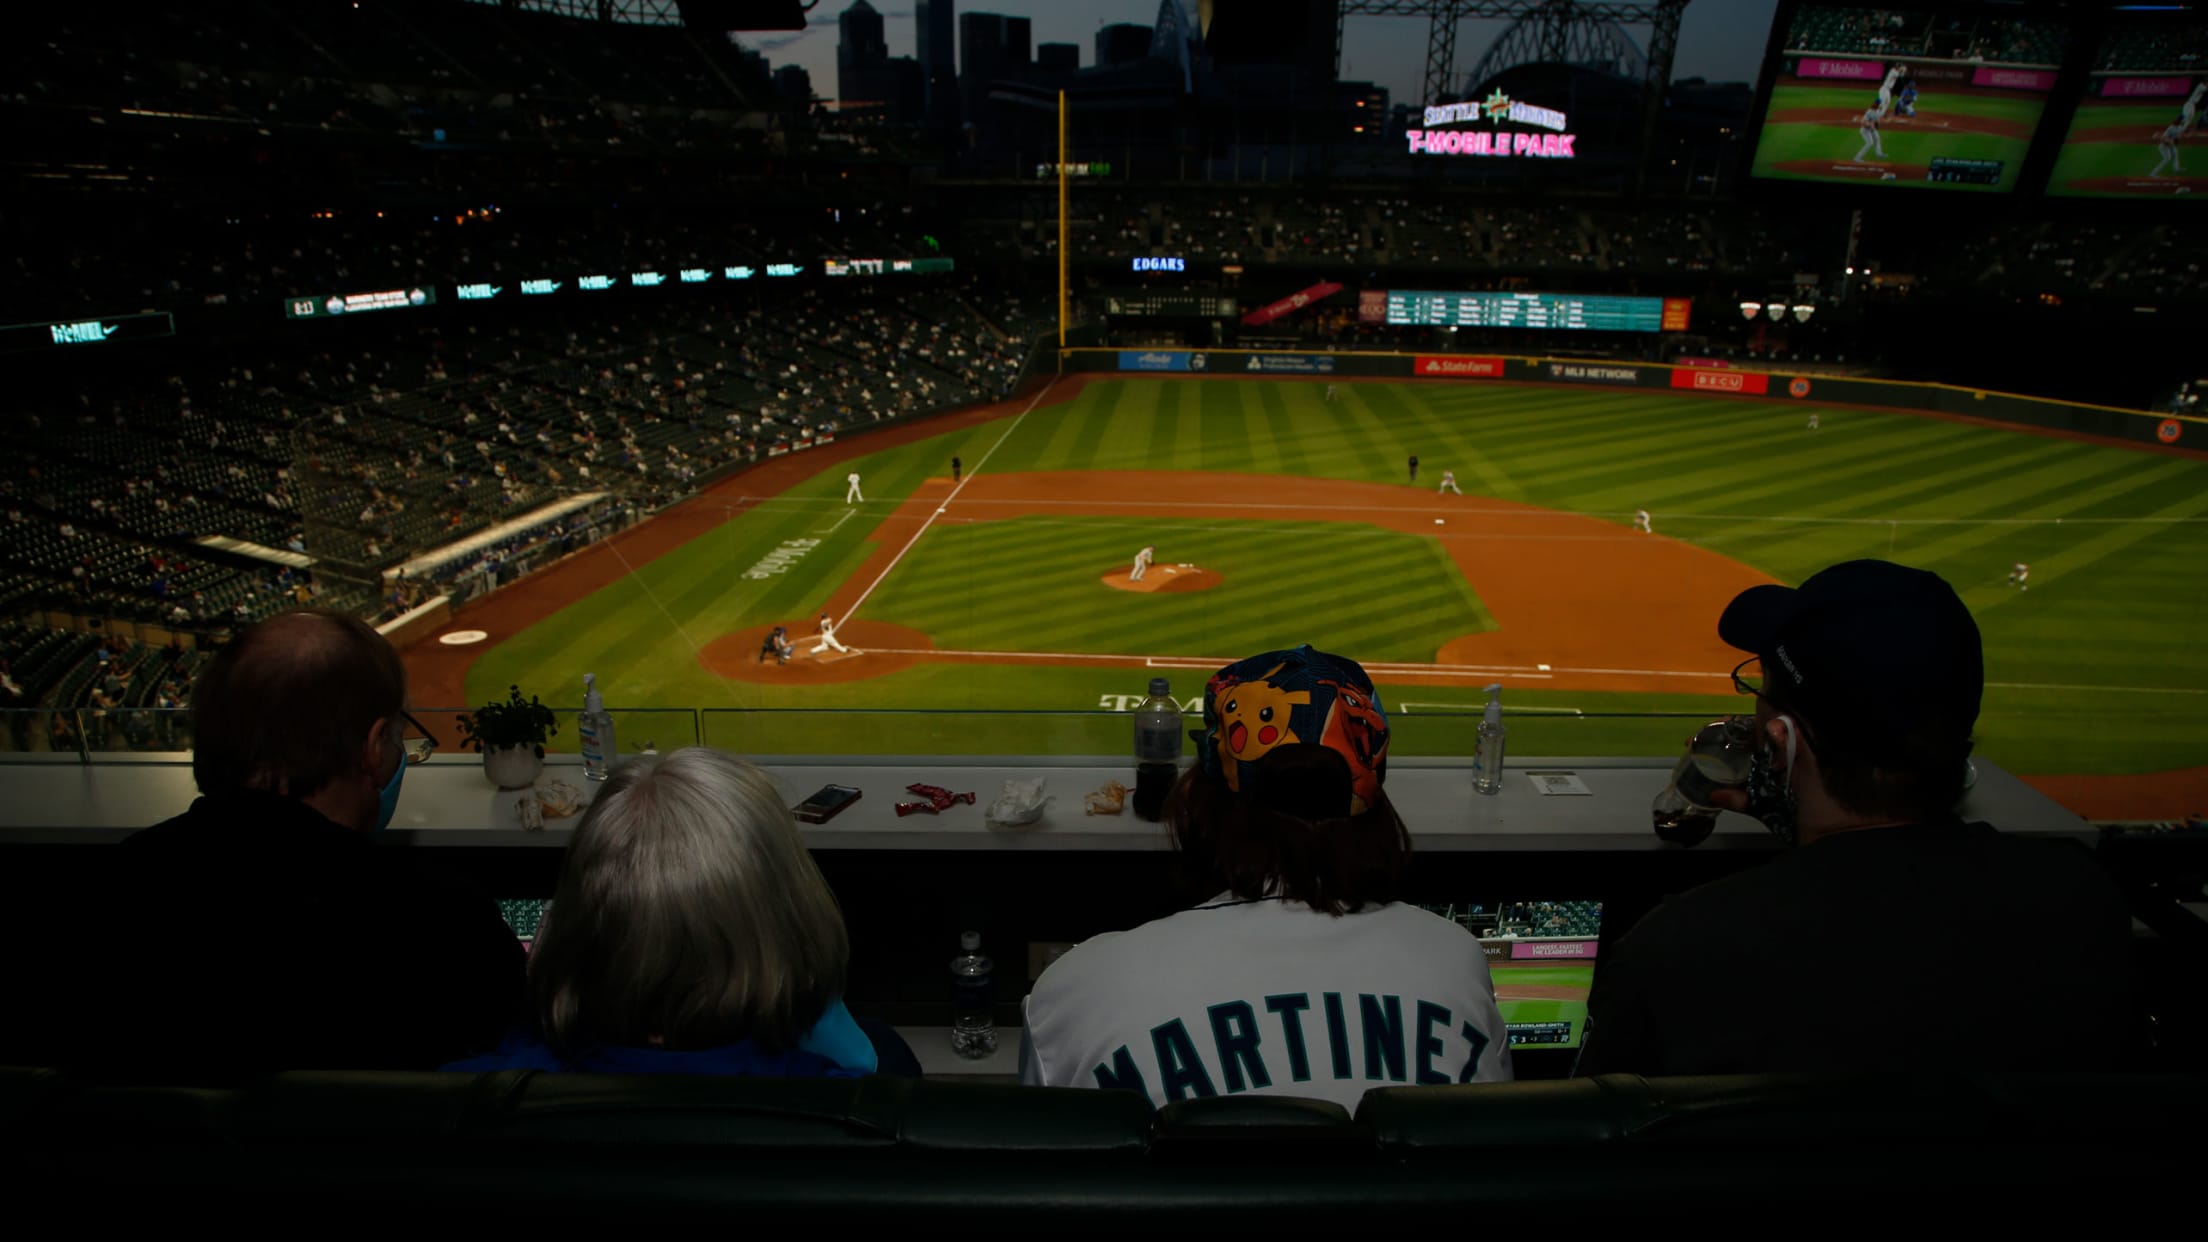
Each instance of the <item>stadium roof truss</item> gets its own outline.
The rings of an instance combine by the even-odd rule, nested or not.
[[[1668,81],[1676,51],[1680,20],[1688,0],[1649,0],[1645,3],[1583,2],[1579,0],[1342,0],[1338,10],[1335,51],[1339,65],[1342,22],[1349,16],[1428,17],[1429,27],[1424,103],[1438,102],[1457,86],[1456,39],[1459,24],[1466,19],[1510,20],[1514,22],[1484,55],[1473,75],[1474,83],[1522,63],[1606,64],[1631,76],[1645,76],[1659,95]],[[1645,56],[1625,34],[1622,26],[1648,26],[1652,31]]]
[[[1442,102],[1460,83],[1455,69],[1458,26],[1464,19],[1511,20],[1511,24],[1483,56],[1466,86],[1467,90],[1509,68],[1528,63],[1574,64],[1639,78],[1644,84],[1642,132],[1644,158],[1653,158],[1658,121],[1676,53],[1681,19],[1688,0],[1646,0],[1642,3],[1577,0],[1342,0],[1337,11],[1334,54],[1337,68],[1341,58],[1343,24],[1348,16],[1427,17],[1430,25],[1422,103]],[[1646,25],[1651,31],[1644,55],[1621,27]]]

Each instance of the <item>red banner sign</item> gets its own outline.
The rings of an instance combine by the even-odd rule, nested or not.
[[[1259,326],[1273,321],[1342,290],[1344,286],[1335,282],[1322,282],[1243,315],[1241,322],[1246,326]]]
[[[1449,355],[1445,356],[1419,355],[1414,358],[1414,375],[1421,377],[1481,378],[1500,378],[1504,375],[1505,359],[1498,357]]]
[[[1671,387],[1703,391],[1760,395],[1767,393],[1769,377],[1761,373],[1705,368],[1674,368],[1671,373]]]

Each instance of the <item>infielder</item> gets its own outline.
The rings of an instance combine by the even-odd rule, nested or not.
[[[1867,155],[1875,149],[1877,161],[1884,161],[1887,157],[1883,149],[1882,136],[1878,125],[1884,113],[1880,107],[1874,107],[1865,111],[1859,118],[1858,128],[1864,144],[1855,155],[1852,162],[1863,163]]]
[[[1453,471],[1445,470],[1442,476],[1437,493],[1451,493],[1462,495],[1454,476]]]
[[[1144,579],[1147,570],[1154,561],[1154,546],[1144,546],[1135,556],[1130,576],[1130,581],[1140,581]]]
[[[1637,532],[1652,533],[1652,520],[1650,512],[1645,509],[1639,509],[1634,513],[1633,528]]]
[[[2017,562],[2013,566],[2008,579],[2009,584],[2017,587],[2021,590],[2028,590],[2027,582],[2030,570],[2028,564],[2021,562]]]
[[[865,503],[860,488],[860,475],[854,471],[847,475],[847,487],[846,504]]]
[[[828,613],[822,612],[819,621],[819,642],[811,649],[811,653],[816,655],[830,650],[851,655],[851,650],[836,637],[834,624]]]
[[[2182,119],[2164,128],[2157,139],[2157,145],[2161,157],[2154,170],[2147,175],[2151,178],[2161,178],[2164,167],[2169,167],[2172,171],[2180,174],[2184,172],[2179,156],[2178,142],[2184,131],[2184,123]]]

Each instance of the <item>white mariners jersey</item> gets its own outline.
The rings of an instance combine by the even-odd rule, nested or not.
[[[1126,932],[1101,935],[1078,946],[1048,968],[1026,1001],[1021,1081],[1034,1085],[1129,1088],[1143,1092],[1155,1107],[1184,1098],[1251,1093],[1325,1098],[1353,1110],[1368,1087],[1510,1080],[1512,1075],[1508,1043],[1483,949],[1467,929],[1415,907],[1393,903],[1337,918],[1276,898],[1251,902],[1224,897]]]

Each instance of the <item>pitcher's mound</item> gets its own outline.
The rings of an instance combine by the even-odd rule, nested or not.
[[[762,662],[759,655],[772,624],[751,626],[711,640],[699,653],[700,664],[715,675],[749,682],[783,684],[821,684],[864,680],[913,666],[933,644],[924,632],[899,625],[859,619],[837,627],[837,637],[851,652],[812,652],[819,640],[815,621],[786,622],[794,651],[786,664],[769,657]]]
[[[1170,565],[1153,564],[1141,580],[1131,579],[1129,570],[1121,570],[1102,576],[1103,584],[1119,590],[1150,593],[1178,593],[1208,590],[1220,584],[1222,577],[1215,571],[1192,565]]]

